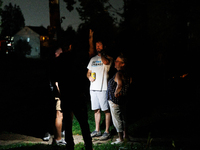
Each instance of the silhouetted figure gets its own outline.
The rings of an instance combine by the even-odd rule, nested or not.
[[[66,145],[66,143],[64,139],[62,137],[62,127],[63,115],[61,111],[61,105],[60,94],[60,90],[58,86],[58,82],[57,69],[60,64],[60,57],[59,57],[63,52],[62,48],[60,47],[56,47],[55,50],[56,48],[54,55],[55,53],[55,57],[51,62],[49,68],[48,74],[50,82],[50,86],[52,93],[53,96],[55,100],[54,107],[55,113],[56,114],[51,117],[55,116],[54,133],[54,135],[53,144],[62,145]],[[47,141],[49,140],[51,136],[50,133],[46,133],[45,136],[44,138],[43,136],[43,140]],[[64,135],[64,130],[63,133]]]
[[[74,142],[72,134],[72,118],[71,114],[73,113],[78,121],[80,125],[84,142],[85,142],[85,149],[88,150],[92,150],[92,139],[90,135],[90,131],[88,122],[88,118],[86,101],[81,97],[81,92],[82,94],[85,85],[83,83],[84,78],[86,73],[86,69],[83,67],[82,58],[79,58],[77,54],[72,50],[70,45],[70,50],[62,54],[61,55],[61,61],[58,70],[57,74],[59,77],[58,85],[60,90],[62,102],[61,105],[65,122],[65,139],[67,143],[66,147],[67,149],[68,150],[74,150]],[[93,55],[94,55],[93,52],[89,51],[88,56],[88,58]]]
[[[58,85],[59,85],[61,95],[62,103],[61,103],[64,119],[66,123],[65,126],[65,139],[67,143],[67,146],[66,144],[67,149],[72,150],[74,149],[74,143],[72,133],[72,119],[71,114],[73,113],[77,119],[80,125],[85,145],[86,150],[92,150],[92,140],[90,136],[90,132],[89,128],[88,119],[87,109],[86,102],[82,99],[80,94],[82,89],[81,86],[81,80],[82,70],[79,62],[75,62],[75,58],[77,57],[75,53],[70,51],[70,52],[63,53],[61,56],[62,61],[60,62],[62,67],[60,69],[58,73],[59,77]]]

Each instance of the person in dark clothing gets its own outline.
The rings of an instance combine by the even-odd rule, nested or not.
[[[85,145],[86,150],[92,150],[92,139],[90,135],[90,131],[88,121],[87,107],[86,104],[83,99],[82,100],[80,95],[81,83],[81,76],[83,73],[82,66],[81,68],[81,63],[77,61],[76,56],[77,58],[76,53],[70,51],[65,53],[61,54],[61,61],[59,66],[60,66],[58,74],[59,75],[59,79],[58,83],[60,91],[62,101],[61,106],[63,114],[64,119],[66,123],[65,126],[65,139],[67,143],[66,148],[70,150],[74,150],[74,143],[72,133],[72,119],[71,114],[73,113],[77,119],[80,125]]]
[[[74,150],[74,142],[72,134],[72,118],[71,114],[73,113],[78,121],[80,125],[84,142],[85,144],[85,149],[88,150],[93,150],[92,145],[92,139],[90,135],[90,131],[88,121],[87,107],[86,103],[81,96],[81,92],[83,92],[84,86],[83,81],[87,70],[83,67],[83,63],[82,56],[78,57],[77,53],[70,49],[70,50],[60,55],[60,64],[58,70],[57,75],[59,75],[59,79],[58,84],[60,91],[62,101],[61,106],[65,122],[65,139],[67,143],[66,146],[67,150]],[[89,50],[89,54],[88,58],[93,55],[93,52]],[[91,30],[90,29],[90,34],[93,34]]]
[[[62,145],[66,145],[66,143],[64,139],[62,138],[62,134],[64,134],[64,128],[63,128],[62,128],[63,122],[63,115],[61,111],[61,108],[60,103],[61,103],[59,91],[58,82],[57,69],[60,64],[60,59],[59,57],[63,52],[61,47],[57,46],[55,49],[55,58],[52,60],[51,61],[49,65],[48,72],[49,84],[51,89],[52,97],[54,97],[54,110],[56,110],[56,115],[54,115],[55,120],[54,133],[54,137],[52,145],[53,144]],[[42,139],[45,141],[47,141],[49,140],[51,136],[50,133],[47,132],[45,135],[46,136]],[[62,129],[63,129],[63,133],[62,130]]]

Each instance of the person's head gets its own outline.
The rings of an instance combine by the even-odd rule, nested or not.
[[[62,52],[63,54],[62,48],[58,47],[60,48],[56,49],[55,53],[55,57],[59,57]]]
[[[115,61],[115,68],[118,70],[124,70],[127,64],[127,58],[126,58],[122,55],[120,55],[120,57],[119,55]]]
[[[97,41],[96,44],[96,50],[98,53],[101,52],[104,48],[102,41]]]

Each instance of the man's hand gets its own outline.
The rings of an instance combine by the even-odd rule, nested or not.
[[[93,33],[95,32],[90,29],[89,32],[89,39],[92,39],[93,41]]]
[[[90,76],[89,79],[92,83],[93,82],[96,80]]]
[[[88,77],[89,81],[94,82],[95,80],[91,75],[92,71],[90,70],[88,70],[87,75],[87,79]]]
[[[60,98],[59,97],[55,97],[55,100],[60,100]]]

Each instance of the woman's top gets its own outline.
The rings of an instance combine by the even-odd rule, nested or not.
[[[120,70],[120,71],[117,72],[121,72],[124,76],[125,79],[126,77],[126,80],[123,80],[122,83],[122,88],[120,92],[120,95],[122,95],[117,98],[115,97],[115,93],[114,95],[117,86],[117,82],[115,82],[115,79],[114,81],[116,74],[110,79],[108,83],[107,96],[107,100],[111,100],[113,103],[117,104],[121,105],[119,104],[124,104],[126,102],[127,98],[126,98],[128,94],[128,90],[130,86],[130,77],[124,75],[125,74],[124,72]]]

